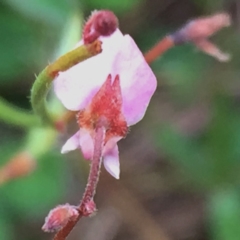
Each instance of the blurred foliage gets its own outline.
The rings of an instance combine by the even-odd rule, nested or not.
[[[132,0],[130,1],[126,0],[118,1],[104,0],[100,1],[96,0],[88,0],[90,1],[86,1],[87,6],[91,9],[109,9],[113,11],[117,14],[120,14],[128,10],[129,9],[133,8],[142,0]]]
[[[170,239],[193,239],[234,240],[239,238],[240,204],[239,178],[240,164],[240,87],[239,80],[240,74],[239,23],[240,9],[239,1],[215,0],[204,1],[188,0],[177,1],[139,0],[126,1],[100,0],[2,0],[0,6],[0,95],[14,104],[29,107],[30,88],[34,79],[34,73],[39,73],[46,64],[71,47],[78,37],[82,20],[94,9],[111,9],[119,16],[121,28],[133,35],[142,50],[145,51],[166,34],[178,28],[181,24],[194,17],[213,13],[217,11],[233,9],[233,19],[237,19],[231,28],[223,31],[213,39],[219,46],[232,54],[232,62],[224,64],[195,50],[194,46],[188,45],[174,48],[151,65],[159,80],[159,85],[145,119],[133,129],[121,146],[123,169],[123,185],[144,205],[159,228],[163,227]],[[30,175],[3,185],[0,191],[0,239],[8,240],[13,239],[47,239],[41,232],[41,226],[48,211],[54,206],[68,200],[79,201],[87,172],[84,163],[74,163],[72,171],[68,171],[67,158],[79,159],[79,153],[65,156],[60,155],[61,144],[51,143],[57,133],[44,132],[41,128],[26,130],[1,123],[0,128],[1,137],[0,142],[1,166],[15,154],[25,148],[30,148],[37,156],[37,170]],[[200,195],[205,209],[204,217],[198,221],[202,233],[195,232],[190,237],[186,234],[177,234],[166,216],[158,221],[158,213],[165,210],[160,203],[173,191],[183,195],[187,192],[191,196]],[[144,239],[144,235],[131,238],[131,234],[127,236],[129,228],[122,227],[113,239]],[[138,194],[145,185],[153,191],[153,199],[147,199],[147,194]],[[149,161],[134,164],[134,159],[142,156]],[[98,192],[98,198],[109,199],[111,194]],[[184,209],[184,203],[180,208],[190,211],[188,205]],[[73,133],[74,127],[70,126],[68,131]],[[170,179],[176,187],[170,188]],[[62,109],[57,103],[53,108]],[[169,183],[162,191],[163,183]],[[134,146],[138,147],[136,151],[132,153]],[[165,165],[170,165],[170,171]],[[66,140],[67,136],[60,136]],[[201,208],[199,204],[194,208]],[[177,201],[175,196],[172,202]],[[184,186],[179,186],[179,181]],[[156,155],[152,153],[154,148]]]

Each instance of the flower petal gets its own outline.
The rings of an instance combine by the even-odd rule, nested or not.
[[[119,74],[120,76],[120,83],[122,92],[123,104],[123,113],[127,122],[128,126],[136,123],[141,120],[144,115],[150,100],[156,88],[157,83],[156,78],[154,74],[149,66],[146,62],[141,52],[137,46],[134,41],[129,35],[125,35],[120,48],[114,60],[111,73],[114,75]]]
[[[111,36],[107,37],[102,37],[98,38],[102,41],[102,46],[103,52],[95,56],[80,63],[68,70],[60,73],[58,77],[54,81],[54,89],[57,96],[61,101],[66,108],[74,111],[82,109],[88,104],[91,99],[95,94],[106,79],[111,70],[111,65],[116,54],[123,39],[122,33],[117,29]]]
[[[81,128],[80,127],[79,135],[80,133],[79,143],[82,153],[84,157],[84,158],[89,160],[92,159],[94,147],[94,143],[89,131],[87,129]]]
[[[103,162],[106,170],[114,177],[117,179],[119,179],[120,171],[119,154],[117,143],[113,148],[105,153],[104,156]]]
[[[104,159],[103,162],[106,169],[111,175],[117,179],[119,179],[120,172],[119,155],[117,143],[122,137],[113,137],[106,143],[103,149],[103,155]]]
[[[229,55],[230,54],[224,53],[215,45],[206,39],[200,39],[202,40],[194,41],[194,42],[196,46],[197,47],[204,52],[209,55],[217,59],[218,61],[222,62],[226,62],[230,60],[231,56]]]
[[[68,152],[76,149],[80,147],[79,139],[80,135],[79,130],[77,133],[72,136],[72,137],[67,140],[67,141],[63,146],[61,150],[61,153],[64,154]]]

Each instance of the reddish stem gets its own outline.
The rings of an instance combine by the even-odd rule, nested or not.
[[[174,41],[171,36],[166,36],[159,42],[154,46],[146,53],[144,55],[145,59],[147,63],[151,63],[159,57],[165,52],[174,46]]]
[[[79,208],[81,210],[83,210],[85,204],[92,200],[95,194],[98,181],[99,181],[100,171],[101,166],[102,162],[102,153],[103,145],[105,137],[105,128],[101,122],[99,120],[99,126],[97,126],[95,132],[94,147],[94,151],[93,155],[92,162],[89,174],[88,181],[83,197],[80,203]]]
[[[105,129],[104,124],[105,123],[100,120],[98,126],[97,125],[95,130],[94,145],[94,150],[93,157],[91,163],[90,174],[89,172],[88,182],[82,199],[78,207],[79,215],[76,219],[73,220],[68,222],[59,232],[57,232],[53,239],[54,240],[65,240],[70,233],[81,217],[86,216],[85,213],[89,211],[87,208],[87,204],[92,200],[95,194],[98,181],[99,180],[100,170],[102,162],[102,153],[103,145],[105,137]]]

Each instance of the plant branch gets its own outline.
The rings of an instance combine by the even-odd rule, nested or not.
[[[102,123],[101,125],[101,119],[98,126],[97,125],[95,130],[94,145],[94,150],[89,174],[88,181],[83,197],[78,207],[79,214],[77,218],[73,220],[68,222],[54,237],[53,240],[65,240],[66,238],[70,233],[81,217],[86,216],[87,216],[87,213],[91,214],[88,209],[89,205],[90,204],[91,204],[96,191],[97,184],[99,179],[101,165],[102,163],[102,150],[105,137],[105,126],[104,128]]]
[[[173,40],[171,36],[166,36],[155,45],[147,52],[144,55],[145,59],[147,63],[151,63],[158,58],[164,53],[175,45]]]

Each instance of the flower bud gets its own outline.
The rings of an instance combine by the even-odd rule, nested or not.
[[[231,22],[230,16],[226,13],[219,13],[214,15],[195,19],[189,22],[185,25],[179,30],[177,31],[172,35],[174,39],[175,44],[181,44],[187,42],[197,41],[201,39],[209,38],[224,27],[226,27],[230,26]]]
[[[199,18],[191,21],[179,30],[174,33],[171,36],[174,41],[175,45],[183,44],[189,42],[193,43],[197,48],[220,61],[226,61],[230,60],[230,55],[222,52],[219,48],[207,39],[216,33],[216,32],[220,30],[224,27],[230,26],[231,22],[230,16],[226,13],[219,13],[208,17]]]
[[[30,173],[34,170],[36,166],[36,162],[34,158],[29,154],[31,153],[23,152],[16,155],[8,161],[5,165],[0,168],[0,184],[2,184],[10,180],[21,177],[25,176]]]
[[[68,221],[73,220],[75,220],[78,216],[79,215],[78,211],[76,207],[68,204],[64,204],[66,205],[60,205],[51,210],[48,215],[45,219],[45,222],[42,228],[43,231],[48,232],[58,231],[59,230],[66,225]]]
[[[102,10],[100,11],[94,11],[87,21],[83,30],[83,39],[85,44],[89,44],[93,42],[99,38],[97,37],[104,36],[109,36],[117,29],[118,25],[118,20],[116,16],[115,16],[113,12],[106,10]]]

